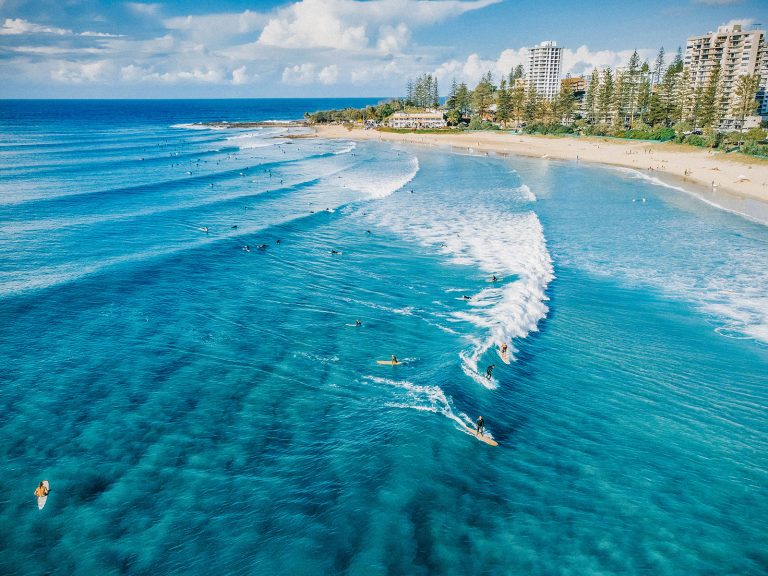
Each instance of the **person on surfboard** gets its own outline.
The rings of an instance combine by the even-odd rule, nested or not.
[[[494,368],[495,368],[495,364],[492,364],[487,367],[485,376],[489,381],[492,377],[492,373]]]
[[[485,427],[484,426],[484,420],[482,414],[478,419],[476,425],[476,434],[479,435],[483,435]]]
[[[500,352],[502,355],[503,356],[507,354],[508,346],[506,343],[502,343],[501,347],[500,348]]]
[[[34,494],[37,497],[44,497],[48,495],[50,490],[45,486],[44,481],[41,481],[38,487],[35,489]]]
[[[391,359],[392,363],[392,365],[394,365],[398,364],[398,360],[396,356],[396,355],[393,354]]]
[[[362,323],[358,318],[355,322],[355,326],[358,327],[362,326]]]

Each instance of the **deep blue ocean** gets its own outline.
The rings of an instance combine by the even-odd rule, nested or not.
[[[768,229],[633,171],[540,159],[498,157],[387,143],[311,139],[299,128],[207,129],[200,122],[301,118],[306,111],[377,102],[362,100],[85,101],[0,101],[0,574],[24,575],[169,574],[198,575],[767,575],[768,569]],[[465,430],[481,413],[498,448],[481,443]],[[39,511],[32,491],[43,478],[52,486],[46,507]],[[507,342],[513,359],[505,365],[495,350]],[[378,365],[395,353],[401,366]]]

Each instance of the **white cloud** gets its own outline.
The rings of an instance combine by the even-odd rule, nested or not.
[[[422,26],[433,24],[496,3],[501,0],[476,0],[472,1],[452,0],[437,1],[423,0],[372,0],[364,2],[352,0],[301,0],[277,11],[276,15],[266,24],[259,38],[259,44],[287,48],[327,48],[358,51],[370,46],[369,30],[379,29],[378,47],[382,51],[401,50],[409,35],[407,25]]]
[[[308,84],[313,82],[315,78],[315,66],[312,64],[306,63],[299,65],[295,65],[291,67],[287,67],[283,70],[282,77],[282,81],[287,84]]]
[[[734,25],[740,25],[744,28],[751,26],[755,21],[752,19],[733,19],[722,25],[723,26],[730,27]]]
[[[318,80],[322,83],[327,85],[336,84],[338,77],[338,68],[335,64],[328,66],[324,67],[318,74]]]
[[[16,19],[6,18],[3,25],[0,29],[0,35],[15,35],[41,33],[60,35],[70,35],[74,33],[70,30],[61,28],[45,26],[33,23],[23,19],[17,18]]]
[[[232,76],[232,84],[237,85],[247,84],[249,80],[249,77],[247,73],[247,69],[245,65],[244,65],[232,71],[231,78]]]
[[[126,2],[125,5],[127,7],[132,11],[138,14],[150,16],[157,16],[160,11],[161,5],[156,3],[146,3],[130,2]]]
[[[84,63],[61,62],[58,67],[52,70],[51,76],[54,80],[66,83],[75,84],[105,81],[112,75],[113,69],[112,64],[108,59]]]

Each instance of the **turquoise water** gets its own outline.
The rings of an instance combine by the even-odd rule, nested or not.
[[[16,104],[3,108],[0,171],[0,350],[4,359],[0,389],[0,573],[17,574],[766,574],[768,565],[764,523],[768,513],[768,346],[768,229],[634,173],[571,163],[452,154],[428,148],[288,138],[285,128],[227,131],[193,129],[193,121],[276,117],[277,103],[255,102]],[[492,449],[461,430],[481,413],[500,447]],[[53,488],[44,511],[38,511],[31,492],[43,477]],[[499,341],[509,342],[515,360],[504,366],[493,350]],[[393,353],[405,363],[396,367],[375,364]],[[282,117],[299,117],[307,102],[297,102]],[[491,381],[482,376],[490,363],[496,364]]]

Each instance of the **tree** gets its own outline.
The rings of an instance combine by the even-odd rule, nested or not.
[[[511,88],[510,95],[510,104],[513,117],[517,126],[519,126],[523,117],[526,99],[525,86],[521,83],[517,83]]]
[[[707,84],[701,96],[700,122],[702,127],[709,129],[714,128],[717,124],[720,118],[721,113],[720,106],[720,66],[718,62],[713,68],[709,76]]]
[[[612,104],[614,97],[613,93],[614,89],[613,76],[609,67],[603,72],[603,76],[599,91],[597,95],[596,114],[597,123],[602,124],[609,123]]]
[[[512,118],[512,105],[510,93],[507,87],[506,80],[502,78],[499,87],[497,94],[497,111],[496,115],[498,122],[499,120],[506,129],[508,121]]]
[[[660,49],[655,61],[654,64],[652,76],[652,84],[657,85],[655,84],[660,84],[664,68],[664,60],[665,54],[663,46]]]
[[[573,90],[562,86],[560,91],[553,100],[550,106],[551,112],[555,122],[569,124],[573,116],[575,101]]]
[[[591,124],[596,122],[597,97],[600,85],[600,76],[598,71],[595,67],[592,72],[589,84],[586,91],[584,102],[584,106],[587,122]]]
[[[471,109],[471,101],[469,89],[465,83],[461,83],[457,89],[456,98],[456,108],[464,118],[468,115]]]
[[[759,87],[760,76],[754,75],[742,75],[737,79],[734,91],[736,98],[732,113],[739,121],[740,127],[743,127],[745,117],[754,114],[758,106],[758,102],[756,97]]]
[[[492,82],[492,77],[490,71],[485,75],[484,75],[476,87],[472,94],[472,108],[476,115],[483,119],[489,114],[490,107],[493,103],[493,98],[494,88]]]
[[[448,96],[446,100],[446,107],[448,111],[457,110],[457,99],[458,85],[454,76],[452,81],[451,88]]]
[[[523,110],[523,119],[527,122],[532,122],[537,119],[539,112],[539,106],[540,98],[534,86],[530,86],[525,93],[525,100]]]

